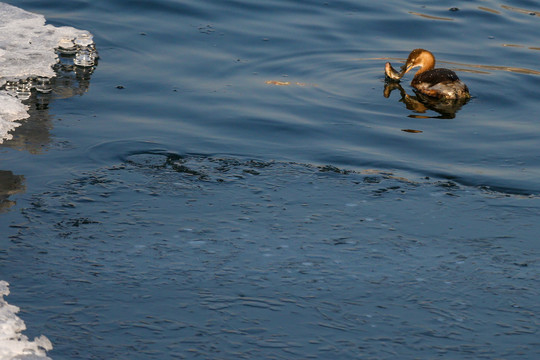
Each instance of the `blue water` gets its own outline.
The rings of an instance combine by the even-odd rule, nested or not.
[[[41,110],[0,147],[1,166],[10,180],[0,224],[7,235],[0,245],[0,277],[11,284],[10,302],[22,307],[30,334],[49,336],[55,348],[50,354],[53,359],[92,358],[166,359],[171,358],[438,358],[535,358],[540,353],[538,339],[538,226],[540,175],[538,104],[540,8],[531,1],[408,2],[326,1],[72,1],[68,3],[37,0],[8,2],[44,15],[51,24],[72,26],[92,32],[100,54],[99,64],[80,91],[56,97],[46,110]],[[409,110],[396,91],[384,97],[384,62],[400,65],[411,50],[420,46],[434,52],[439,66],[453,68],[470,89],[473,98],[450,117],[432,110]],[[408,77],[401,84],[412,95]]]
[[[153,141],[166,148],[211,154],[221,153],[322,164],[328,163],[354,169],[369,167],[406,170],[416,174],[451,178],[468,185],[487,186],[514,193],[537,194],[540,189],[536,180],[540,174],[537,142],[540,127],[534,116],[537,108],[539,67],[535,33],[539,17],[518,9],[528,9],[527,4],[512,4],[512,10],[497,2],[464,3],[454,12],[446,4],[387,2],[383,3],[267,1],[258,5],[239,2],[161,2],[133,5],[113,1],[101,4],[74,3],[67,5],[22,1],[19,5],[45,14],[52,24],[74,25],[94,32],[102,57],[99,70],[92,76],[90,93],[55,106],[61,106],[78,118],[78,146],[84,154],[102,143],[130,139]],[[395,92],[388,100],[382,96],[384,58],[405,59],[410,49],[424,47],[432,51],[439,61],[458,62],[447,66],[455,69],[471,89],[473,98],[452,120],[411,117],[419,114],[407,110]],[[524,69],[532,74],[489,69],[489,65]],[[269,86],[265,81],[288,81],[306,86]],[[439,17],[448,20],[430,20],[415,13]],[[423,115],[435,118],[439,113],[429,111]],[[406,133],[403,129],[419,130],[423,133]],[[92,109],[84,113],[75,109]]]

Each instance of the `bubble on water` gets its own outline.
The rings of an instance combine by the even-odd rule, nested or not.
[[[16,306],[8,304],[3,297],[9,295],[9,285],[6,281],[0,280],[0,359],[11,360],[52,360],[46,356],[46,351],[52,350],[52,345],[48,338],[42,335],[36,338],[32,341],[22,334],[22,331],[26,330],[26,324],[16,315],[20,309]]]

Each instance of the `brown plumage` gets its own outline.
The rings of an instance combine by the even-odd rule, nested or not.
[[[424,49],[415,49],[410,54],[404,66],[401,68],[400,77],[415,67],[421,67],[416,73],[411,83],[414,88],[422,94],[437,98],[446,99],[454,99],[469,98],[470,96],[468,88],[452,70],[441,68],[435,69],[435,59],[432,53]]]

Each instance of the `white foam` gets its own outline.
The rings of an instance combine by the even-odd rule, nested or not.
[[[50,78],[55,76],[53,67],[58,61],[58,56],[55,51],[62,39],[74,39],[84,34],[92,35],[89,32],[69,27],[57,27],[50,25],[46,25],[44,16],[26,11],[11,5],[0,2],[0,87],[8,81],[25,80],[29,78],[40,77]],[[27,109],[22,110],[23,104],[19,100],[19,107],[7,91],[0,91],[0,143],[11,138],[10,132],[20,124],[14,122],[28,117]]]
[[[9,295],[9,285],[6,281],[0,280],[0,360],[52,360],[46,356],[46,351],[52,350],[52,344],[46,337],[42,335],[31,341],[21,332],[27,329],[25,323],[16,315],[20,309],[16,306],[8,304],[3,297]]]

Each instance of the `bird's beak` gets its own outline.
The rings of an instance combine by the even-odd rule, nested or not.
[[[409,71],[414,67],[412,64],[407,64],[407,63],[401,67],[401,75],[403,75]]]

